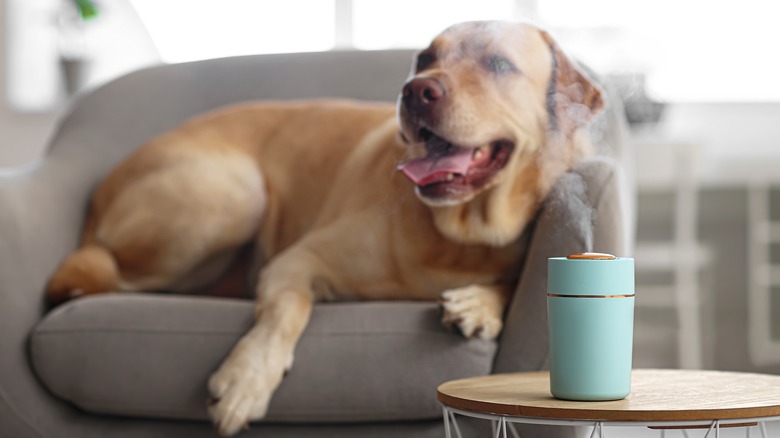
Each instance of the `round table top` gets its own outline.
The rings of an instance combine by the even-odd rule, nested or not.
[[[565,420],[622,421],[662,422],[667,421],[694,421],[748,419],[780,416],[780,376],[746,373],[713,371],[640,369],[632,372],[631,394],[623,400],[600,402],[583,402],[559,400],[552,396],[549,389],[549,372],[539,372],[489,375],[446,382],[438,387],[438,400],[449,408],[480,413]]]

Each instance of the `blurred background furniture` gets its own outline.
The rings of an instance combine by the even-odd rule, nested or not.
[[[771,365],[780,361],[780,332],[777,328],[777,292],[780,288],[780,258],[775,248],[780,244],[780,199],[777,183],[758,180],[748,186],[748,262],[749,270],[748,309],[750,317],[748,326],[749,340],[749,353],[752,363],[761,366]]]
[[[191,296],[118,294],[75,300],[47,314],[43,301],[44,282],[64,255],[76,247],[90,191],[107,172],[142,143],[197,114],[224,105],[246,100],[336,97],[394,101],[411,65],[412,51],[382,51],[250,56],[153,67],[130,74],[77,99],[55,132],[44,160],[33,169],[0,178],[0,437],[214,437],[206,414],[206,379],[252,322],[254,306],[251,301]],[[526,261],[519,266],[520,284],[507,314],[504,332],[499,341],[466,340],[441,328],[436,303],[358,303],[318,304],[296,352],[296,366],[274,396],[267,421],[255,424],[240,436],[441,437],[443,432],[434,388],[446,380],[488,373],[545,369],[547,361],[545,286],[547,257],[591,250],[625,254],[633,224],[626,216],[625,200],[631,199],[621,166],[609,157],[598,157],[582,163],[561,179],[521,243],[528,246]],[[600,141],[613,150],[623,147],[623,116],[612,109],[605,114]],[[591,209],[572,211],[564,200],[578,199]]]
[[[677,363],[671,365],[683,368],[700,369],[703,361],[702,320],[702,299],[700,295],[699,273],[709,265],[711,257],[708,249],[698,240],[698,222],[699,190],[697,178],[697,145],[689,143],[660,143],[640,144],[633,148],[636,161],[644,164],[637,167],[635,172],[638,197],[665,196],[672,202],[670,210],[654,207],[652,201],[647,203],[649,211],[640,211],[639,230],[649,230],[637,236],[635,252],[637,283],[637,294],[636,305],[640,312],[643,308],[671,310],[674,314],[673,328],[676,342]],[[663,328],[652,331],[646,330],[636,334],[644,341],[643,336],[662,336],[657,342],[666,342]],[[667,218],[657,217],[659,211],[667,211],[671,213]],[[666,224],[660,228],[656,224]]]

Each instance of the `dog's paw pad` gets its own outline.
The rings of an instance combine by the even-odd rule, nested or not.
[[[445,327],[459,331],[467,338],[477,337],[483,339],[489,340],[497,337],[503,325],[500,312],[496,311],[489,297],[485,295],[484,289],[477,287],[471,287],[460,289],[450,290],[443,293],[441,302],[442,314],[442,322]]]
[[[271,393],[266,377],[260,373],[223,367],[210,378],[209,385],[211,396],[208,401],[208,411],[218,432],[222,436],[231,436],[243,429],[248,428],[249,421],[263,418],[267,411]]]

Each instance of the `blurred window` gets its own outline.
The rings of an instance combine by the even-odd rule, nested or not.
[[[173,63],[221,57],[266,53],[321,51],[332,49],[334,45],[334,0],[282,0],[268,1],[246,0],[131,0],[156,46],[163,61]]]
[[[525,18],[549,28],[569,51],[601,73],[639,76],[651,96],[671,101],[780,101],[780,60],[770,52],[770,45],[780,40],[780,26],[776,26],[776,17],[780,16],[780,3],[763,0],[723,1],[691,0],[659,0],[640,2],[616,0],[490,0],[476,2],[469,0],[289,0],[281,1],[225,0],[218,2],[199,0],[132,0],[158,47],[163,60],[173,62],[239,54],[327,50],[337,46],[335,34],[343,34],[338,46],[360,49],[422,48],[440,31],[453,23],[469,20],[499,19],[510,20]]]
[[[721,0],[659,0],[638,2],[615,0],[537,0],[537,20],[554,30],[566,47],[583,58],[598,71],[610,73],[640,73],[646,76],[648,91],[661,99],[673,101],[780,101],[780,58],[774,55],[780,34],[777,18],[780,14],[780,3],[763,0],[743,0],[738,2]]]
[[[437,34],[447,27],[458,22],[478,20],[515,20],[519,18],[516,0],[492,0],[476,2],[472,0],[401,0],[387,1],[365,0],[352,0],[353,46],[358,49],[425,48]]]
[[[551,30],[564,48],[601,74],[621,76],[621,85],[658,101],[742,102],[780,101],[780,61],[773,47],[780,39],[780,26],[776,26],[780,3],[763,0],[659,0],[638,2],[619,0],[401,0],[386,1],[372,0],[97,0],[98,17],[86,22],[70,19],[76,0],[7,0],[7,99],[16,110],[44,111],[62,101],[63,96],[157,61],[172,63],[250,54],[357,49],[421,48],[448,25],[467,20],[529,20]]]

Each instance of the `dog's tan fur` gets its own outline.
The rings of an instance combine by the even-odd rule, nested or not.
[[[294,346],[305,327],[315,300],[348,299],[444,299],[444,323],[458,325],[467,336],[497,337],[503,313],[513,288],[521,249],[515,244],[556,178],[585,152],[576,134],[602,106],[599,90],[569,61],[546,33],[528,25],[500,23],[468,23],[447,29],[424,52],[426,61],[411,78],[432,78],[448,92],[433,118],[420,118],[399,98],[399,115],[391,105],[339,101],[271,102],[233,106],[195,119],[145,145],[112,172],[94,194],[81,248],[64,261],[49,283],[48,294],[52,301],[114,290],[189,290],[213,282],[224,270],[240,247],[254,238],[266,260],[257,284],[257,321],[211,378],[208,386],[215,401],[210,412],[221,433],[234,434],[245,422],[264,416],[272,393],[293,361]],[[475,148],[500,139],[513,142],[514,150],[504,168],[480,188],[441,196],[426,195],[394,169],[399,163],[425,154],[424,141],[419,138],[422,125],[458,145]],[[517,71],[489,71],[485,59],[497,53],[517,67]]]

